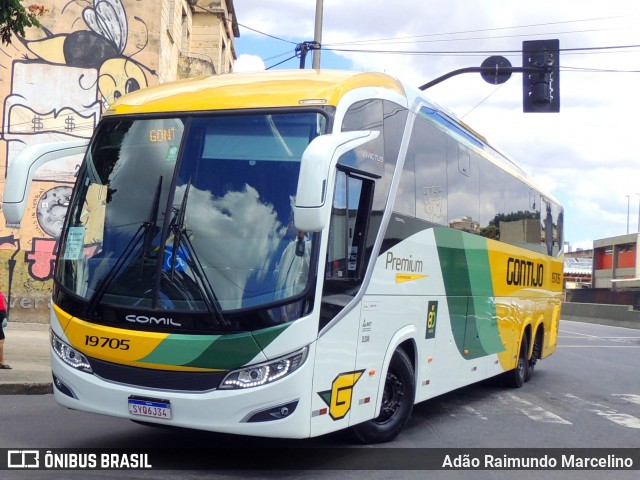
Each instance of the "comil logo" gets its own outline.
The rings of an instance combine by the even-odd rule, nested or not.
[[[135,323],[156,325],[171,326],[175,326],[179,327],[182,325],[169,317],[157,317],[131,314],[124,317],[128,322]]]
[[[8,450],[7,455],[7,468],[22,469],[39,468],[40,464],[39,457],[41,453],[37,450]]]

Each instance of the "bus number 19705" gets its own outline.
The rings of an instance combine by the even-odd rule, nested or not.
[[[122,339],[90,335],[85,335],[85,346],[95,347],[115,349],[125,350],[129,350],[130,346],[128,339]]]

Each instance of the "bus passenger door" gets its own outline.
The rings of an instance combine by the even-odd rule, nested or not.
[[[362,283],[365,268],[366,240],[374,181],[339,168],[336,174],[335,192],[329,229],[320,318],[320,335],[318,339],[313,383],[311,430],[313,436],[334,431],[348,426],[351,413],[358,405],[353,395],[356,385],[364,380],[363,372],[356,370],[356,348],[361,316],[361,304],[351,304]]]
[[[367,214],[370,210],[371,188],[363,179],[339,169],[336,176],[336,188],[330,226],[325,277],[327,280],[359,282],[362,274],[365,242],[367,227]]]

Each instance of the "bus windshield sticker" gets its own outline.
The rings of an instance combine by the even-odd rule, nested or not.
[[[67,235],[66,246],[63,258],[66,260],[72,260],[81,259],[83,250],[84,241],[85,227],[83,226],[76,226],[74,227],[69,227],[68,233]]]
[[[178,153],[178,147],[176,146],[171,146],[168,150],[166,155],[165,160],[168,163],[175,163],[177,159]]]

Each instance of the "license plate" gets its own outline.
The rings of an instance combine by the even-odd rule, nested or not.
[[[128,402],[128,406],[129,412],[133,415],[165,419],[171,419],[171,406],[169,400],[151,399],[136,397],[129,397]]]

